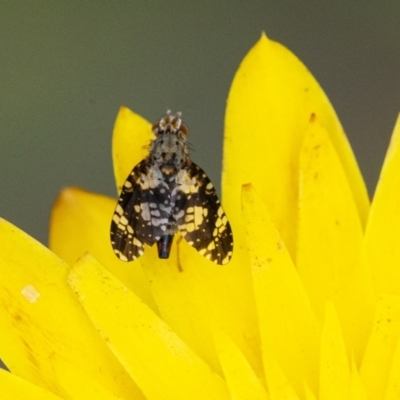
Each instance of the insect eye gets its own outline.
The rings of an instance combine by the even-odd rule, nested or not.
[[[162,152],[161,155],[162,158],[165,158],[166,154],[165,152]]]
[[[152,131],[155,136],[159,136],[161,134],[162,130],[160,126],[160,122],[162,121],[158,121],[152,125]]]
[[[186,125],[182,123],[180,127],[180,132],[185,139],[187,137],[189,133],[188,129]]]

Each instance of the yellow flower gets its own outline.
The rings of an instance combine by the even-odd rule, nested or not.
[[[64,190],[55,204],[51,222],[50,247],[57,256],[4,220],[0,220],[0,356],[12,372],[0,371],[0,387],[5,398],[32,399],[324,399],[397,399],[400,392],[400,251],[398,229],[400,223],[400,121],[396,126],[371,209],[361,175],[341,126],[330,103],[313,77],[292,53],[263,35],[242,62],[230,90],[226,115],[222,199],[234,233],[234,254],[230,263],[221,267],[207,261],[183,240],[176,240],[169,260],[159,260],[155,248],[147,249],[144,256],[132,263],[121,263],[113,254],[109,240],[109,227],[116,200],[74,188]],[[113,157],[118,190],[132,167],[146,155],[146,145],[151,138],[150,123],[122,107],[114,128]]]

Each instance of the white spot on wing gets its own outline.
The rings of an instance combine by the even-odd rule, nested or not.
[[[142,212],[141,214],[142,218],[146,221],[149,221],[151,217],[150,216],[149,204],[147,203],[141,203],[141,208]]]

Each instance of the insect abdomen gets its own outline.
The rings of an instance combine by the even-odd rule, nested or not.
[[[172,244],[174,236],[175,235],[163,235],[158,241],[157,243],[158,253],[160,259],[168,259],[170,254]]]

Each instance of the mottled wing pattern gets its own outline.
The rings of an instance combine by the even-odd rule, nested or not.
[[[130,261],[134,260],[142,255],[144,251],[144,244],[151,246],[159,239],[165,230],[170,212],[170,208],[162,206],[170,203],[170,192],[166,189],[157,187],[157,183],[153,176],[152,170],[147,164],[146,160],[144,160],[134,167],[124,184],[115,210],[111,224],[111,241],[114,252],[122,261]]]
[[[177,222],[178,228],[182,235],[187,241],[191,245],[201,254],[208,259],[218,264],[224,264],[228,263],[232,255],[233,249],[233,237],[230,225],[223,210],[213,185],[203,170],[192,162],[189,167],[181,170],[178,174],[178,185],[175,206],[176,213],[175,218]]]

